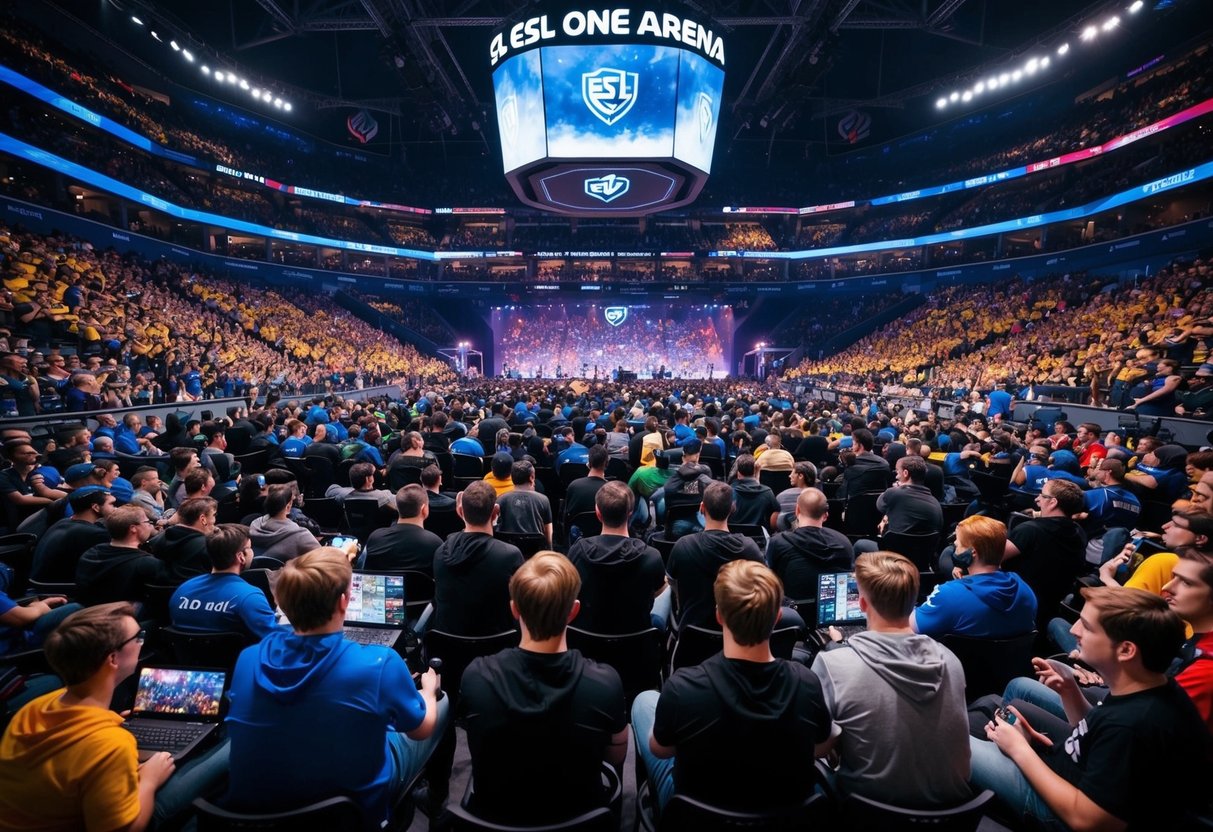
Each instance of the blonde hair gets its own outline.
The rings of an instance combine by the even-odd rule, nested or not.
[[[967,542],[968,547],[972,549],[976,558],[984,565],[996,567],[1000,565],[1004,557],[1007,531],[1005,524],[995,519],[981,515],[974,515],[964,519],[958,524],[956,529],[958,542],[962,534]]]
[[[721,567],[714,583],[714,597],[721,619],[740,646],[753,646],[768,640],[778,618],[783,596],[783,585],[774,572],[761,563],[747,560],[734,560]]]
[[[509,592],[530,635],[537,640],[546,640],[560,635],[566,629],[573,606],[581,589],[581,579],[577,570],[564,555],[553,551],[541,551],[525,562],[510,579]]]
[[[352,575],[352,568],[345,552],[334,547],[321,547],[291,560],[280,570],[275,589],[275,596],[295,630],[307,631],[322,626],[330,620],[342,594],[349,591]]]
[[[890,620],[905,619],[913,611],[917,598],[920,576],[917,568],[907,557],[886,550],[859,555],[856,560],[855,571],[858,586],[874,610],[883,617]]]

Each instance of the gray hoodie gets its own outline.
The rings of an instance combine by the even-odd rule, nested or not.
[[[862,632],[847,639],[848,647],[819,653],[812,668],[821,681],[827,706],[838,732],[840,757],[839,785],[844,793],[855,793],[899,806],[922,808],[955,805],[969,798],[970,753],[963,667],[953,653],[928,636]]]
[[[320,547],[319,541],[306,529],[289,519],[276,520],[266,514],[254,520],[250,527],[249,536],[256,555],[276,558],[284,562]]]

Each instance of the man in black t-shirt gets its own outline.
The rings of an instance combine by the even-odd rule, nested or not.
[[[109,535],[102,522],[115,507],[115,499],[108,489],[94,485],[76,489],[67,498],[73,510],[73,516],[60,520],[49,527],[39,540],[33,555],[30,577],[43,582],[72,583],[75,579],[76,565],[83,553],[94,546],[109,542]]]
[[[609,452],[605,446],[595,445],[588,450],[588,475],[577,479],[568,485],[564,503],[564,518],[566,525],[570,519],[582,514],[594,513],[595,507],[595,498],[599,490],[606,484],[605,471],[609,457]],[[583,533],[576,526],[568,528],[569,540],[574,543]]]
[[[566,648],[566,625],[578,615],[580,578],[568,559],[556,553],[540,553],[521,566],[509,581],[510,609],[521,625],[521,646],[472,661],[463,676],[460,690],[475,788],[471,811],[484,818],[501,823],[533,825],[560,822],[606,803],[601,780],[601,764],[605,759],[618,769],[625,760],[628,728],[623,687],[617,672],[609,666],[597,664]]]
[[[637,752],[643,760],[658,808],[664,807],[675,792],[719,807],[739,811],[761,811],[801,803],[814,788],[815,748],[828,740],[832,726],[818,678],[803,665],[773,658],[768,639],[780,616],[783,586],[765,565],[737,560],[724,565],[714,583],[715,616],[724,631],[724,650],[699,665],[678,670],[661,692],[643,691],[634,702],[632,713]]]
[[[433,570],[434,554],[442,544],[442,539],[424,528],[424,522],[429,517],[430,505],[426,491],[421,485],[409,484],[398,490],[395,497],[398,520],[391,526],[373,531],[367,541],[362,568],[373,571],[392,570],[416,570],[432,576]]]
[[[755,458],[747,453],[737,458],[736,465],[736,479],[732,485],[735,507],[731,519],[735,524],[760,526],[770,530],[777,519],[779,511],[779,503],[771,488],[760,483],[757,478]]]
[[[713,586],[720,567],[729,562],[740,559],[762,562],[762,554],[753,540],[743,535],[730,533],[727,521],[733,509],[733,491],[726,483],[712,482],[703,491],[700,509],[705,518],[705,531],[680,537],[674,546],[667,564],[667,571],[673,585],[680,612],[679,628],[689,625],[715,628]]]
[[[1103,676],[1110,693],[1100,704],[1093,707],[1080,690],[1071,669],[1057,661],[1033,660],[1042,682],[1060,694],[1071,732],[1044,737],[1012,706],[1017,721],[1012,725],[998,716],[984,728],[989,742],[971,738],[973,784],[980,789],[990,788],[1012,813],[1054,829],[1179,829],[1187,813],[1207,806],[1211,743],[1209,732],[1189,696],[1165,673],[1184,640],[1184,623],[1161,597],[1140,589],[1099,587],[1082,591],[1086,602],[1072,632],[1078,639],[1079,658]]]
[[[1073,587],[1074,581],[1087,567],[1085,559],[1086,536],[1072,517],[1084,509],[1083,493],[1078,486],[1064,480],[1052,479],[1045,482],[1041,493],[1035,498],[1040,511],[1034,519],[1017,524],[1008,532],[1003,570],[1018,573],[1034,592],[1038,601],[1036,629],[1044,633],[1048,623],[1056,614],[1060,602]]]

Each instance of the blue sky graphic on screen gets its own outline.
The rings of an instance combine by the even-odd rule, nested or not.
[[[675,157],[705,172],[710,172],[717,126],[720,111],[724,72],[700,56],[685,51],[681,54],[675,147]]]
[[[504,170],[509,171],[546,156],[542,89],[540,83],[540,49],[515,56],[504,62],[493,74]]]
[[[548,155],[556,158],[630,158],[671,157],[674,149],[674,117],[677,92],[680,49],[630,44],[605,46],[556,46],[543,48],[543,90],[548,120]]]

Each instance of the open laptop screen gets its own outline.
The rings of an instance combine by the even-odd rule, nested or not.
[[[859,595],[854,571],[853,572],[823,573],[818,576],[817,626],[827,626],[833,624],[862,624],[866,622],[866,616],[859,610]]]
[[[387,574],[354,571],[352,578],[349,604],[345,618],[345,623],[404,627],[407,622],[405,603],[404,576]]]
[[[132,711],[134,715],[156,714],[201,718],[213,718],[218,716],[227,673],[223,671],[157,667],[144,667],[140,673],[135,700]]]

